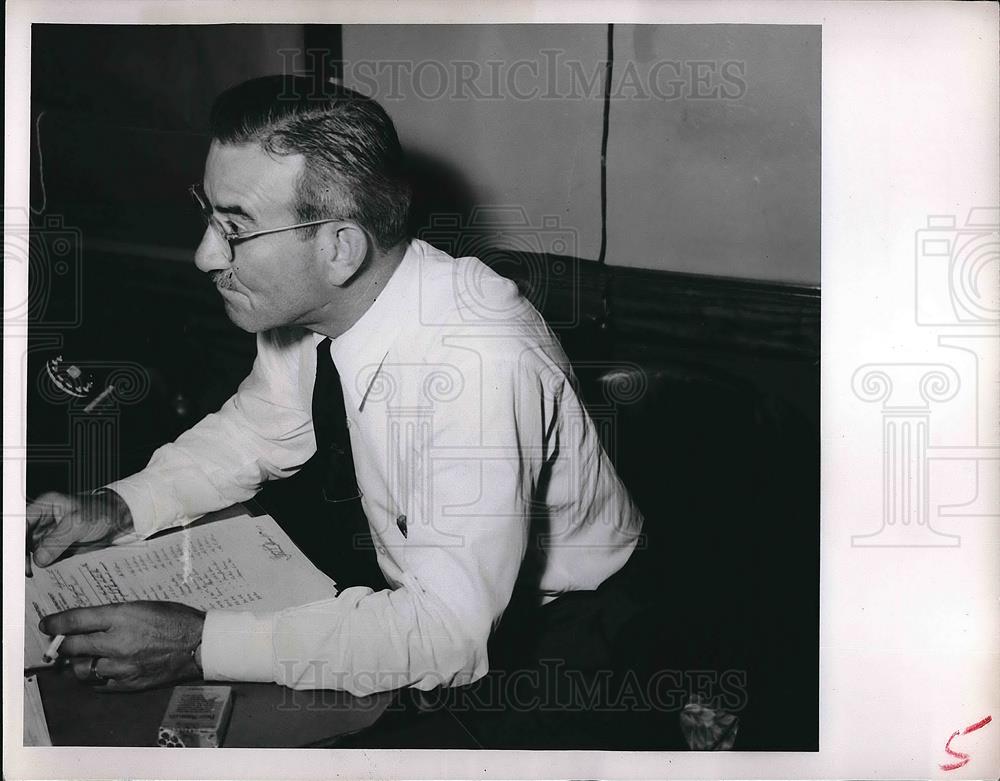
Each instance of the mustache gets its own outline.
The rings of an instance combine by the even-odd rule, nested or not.
[[[213,283],[217,288],[222,289],[230,290],[234,288],[233,275],[231,271],[217,271],[219,270],[211,272],[210,277]]]

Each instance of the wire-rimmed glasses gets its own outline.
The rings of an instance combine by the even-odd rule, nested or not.
[[[328,218],[298,223],[290,225],[247,232],[228,231],[216,215],[214,209],[205,194],[201,184],[193,184],[188,189],[198,207],[203,220],[207,226],[212,228],[224,241],[229,253],[229,260],[233,260],[233,248],[234,244],[249,240],[257,237],[305,227],[340,221],[343,218]]]

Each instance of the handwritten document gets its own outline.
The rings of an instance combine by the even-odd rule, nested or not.
[[[36,628],[42,616],[70,608],[142,600],[176,601],[204,610],[211,608],[270,611],[332,597],[337,593],[335,582],[315,567],[270,516],[243,515],[176,531],[165,536],[70,557],[47,568],[35,568],[33,579],[26,579],[25,666],[40,666],[50,639]]]

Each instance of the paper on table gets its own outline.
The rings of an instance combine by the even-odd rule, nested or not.
[[[25,667],[42,666],[42,655],[51,640],[36,627],[42,616],[70,608],[139,600],[160,600],[180,602],[204,610],[212,608],[272,611],[336,596],[336,583],[315,567],[270,516],[243,515],[177,531],[154,540],[147,540],[70,557],[47,568],[36,568],[32,579],[26,579],[25,623]]]

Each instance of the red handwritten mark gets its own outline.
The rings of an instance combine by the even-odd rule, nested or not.
[[[944,771],[956,770],[966,765],[971,759],[969,755],[962,752],[957,752],[951,749],[951,741],[960,735],[965,735],[984,727],[992,721],[992,717],[988,715],[983,719],[967,727],[963,730],[955,731],[950,737],[945,745],[945,751],[951,756],[958,758],[959,761],[951,763],[938,765]]]

